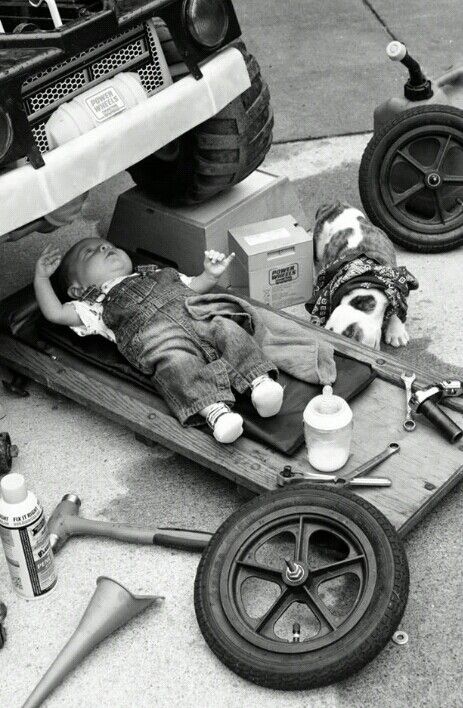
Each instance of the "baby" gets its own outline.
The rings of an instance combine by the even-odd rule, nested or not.
[[[171,410],[183,425],[195,425],[205,419],[218,442],[231,443],[243,433],[243,418],[229,408],[235,399],[231,388],[241,393],[251,390],[251,402],[261,417],[269,417],[277,414],[283,402],[283,388],[275,379],[279,373],[274,364],[266,359],[251,335],[232,319],[216,315],[209,319],[206,328],[201,322],[201,337],[185,305],[186,297],[211,291],[234,257],[214,251],[205,251],[204,270],[200,275],[188,277],[171,268],[160,269],[153,265],[139,267],[135,272],[128,253],[99,238],[87,238],[78,242],[61,258],[58,248],[48,245],[36,263],[34,285],[37,302],[44,317],[51,322],[68,326],[80,336],[98,334],[114,342],[120,352],[135,368],[150,376]],[[60,300],[50,279],[54,275]]]

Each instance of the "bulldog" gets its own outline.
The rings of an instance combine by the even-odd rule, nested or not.
[[[317,210],[313,233],[315,257],[319,270],[312,299],[305,305],[314,321],[332,331],[379,350],[381,339],[394,347],[404,346],[410,341],[405,325],[409,291],[418,288],[418,282],[405,267],[397,267],[394,245],[383,231],[371,223],[361,211],[345,203],[338,202],[328,205],[323,205]]]

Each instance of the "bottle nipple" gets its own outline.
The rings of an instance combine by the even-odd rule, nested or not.
[[[329,385],[325,385],[322,391],[322,395],[318,398],[317,405],[317,411],[322,414],[326,414],[327,415],[336,413],[339,409],[339,405],[337,401],[335,396],[333,396],[333,388]]]

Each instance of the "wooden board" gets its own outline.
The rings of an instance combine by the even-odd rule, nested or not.
[[[139,435],[159,443],[205,466],[254,492],[276,488],[277,475],[284,465],[291,464],[293,469],[307,474],[311,471],[304,448],[291,459],[261,443],[244,438],[229,446],[219,444],[208,434],[196,428],[183,428],[169,413],[163,401],[155,395],[114,377],[61,351],[53,358],[6,335],[0,335],[0,358],[6,366],[91,409],[127,426]],[[415,431],[409,434],[403,430],[405,396],[400,378],[401,369],[392,358],[316,328],[317,335],[334,341],[338,350],[363,361],[376,360],[380,378],[373,382],[367,392],[353,401],[354,427],[352,454],[344,470],[349,471],[385,448],[389,442],[395,441],[401,445],[401,452],[383,463],[376,474],[392,478],[392,487],[357,491],[381,510],[403,536],[463,477],[463,444],[449,445],[427,421],[420,422]],[[419,382],[423,384],[438,380],[429,373],[417,372]],[[463,414],[451,413],[457,423],[463,426]]]

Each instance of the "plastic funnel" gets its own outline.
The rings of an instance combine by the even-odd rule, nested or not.
[[[118,582],[102,575],[97,580],[97,587],[74,633],[23,705],[23,708],[37,708],[63,680],[68,673],[72,670],[101,642],[115,631],[134,617],[144,611],[155,602],[165,598],[158,596],[138,596],[133,594]]]

